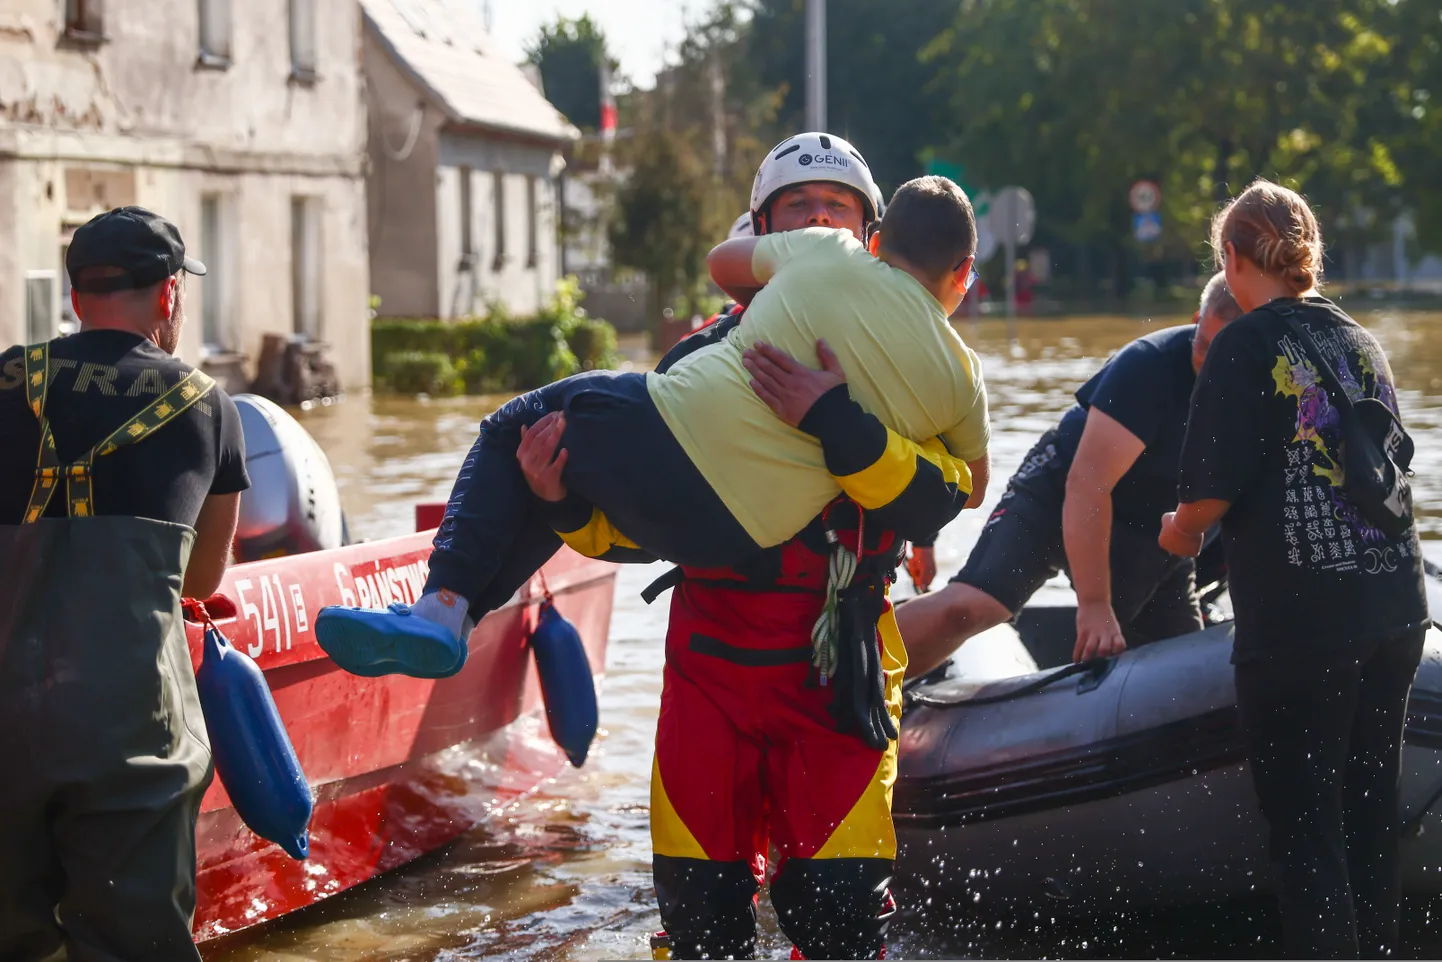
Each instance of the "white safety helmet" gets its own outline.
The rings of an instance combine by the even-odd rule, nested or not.
[[[868,231],[878,217],[880,192],[862,155],[844,139],[825,133],[809,131],[784,140],[771,150],[758,169],[751,193],[750,208],[753,230],[756,234],[762,233],[761,219],[778,193],[788,188],[811,182],[833,182],[852,188],[862,197],[864,210],[864,226]]]
[[[747,211],[739,216],[728,231],[727,240],[754,236],[751,212]]]

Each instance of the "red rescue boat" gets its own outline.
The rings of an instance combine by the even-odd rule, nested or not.
[[[215,938],[315,903],[435,849],[477,825],[496,807],[534,789],[568,764],[548,735],[535,668],[527,643],[546,584],[559,610],[578,629],[596,676],[603,672],[616,568],[563,549],[510,603],[484,618],[471,636],[468,663],[458,675],[437,681],[398,676],[365,679],[341,671],[318,647],[312,629],[319,608],[332,604],[383,605],[416,600],[426,579],[431,532],[237,565],[227,573],[219,593],[234,604],[234,614],[214,621],[238,650],[247,652],[263,670],[315,798],[308,860],[297,861],[244,827],[217,778],[204,799],[197,832],[198,904],[194,926],[196,941]],[[417,509],[418,528],[435,526],[441,505]],[[201,664],[201,627],[188,625],[193,662]]]

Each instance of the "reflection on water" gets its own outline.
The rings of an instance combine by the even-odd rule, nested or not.
[[[648,826],[650,757],[659,697],[666,601],[644,606],[637,593],[664,568],[631,566],[621,569],[601,706],[602,732],[583,771],[568,771],[537,795],[504,807],[489,823],[440,852],[286,920],[206,947],[212,960],[284,960],[581,959],[647,957],[646,938],[659,927],[651,882]],[[299,416],[331,458],[355,537],[381,538],[412,531],[415,502],[444,500],[481,417],[496,405],[494,399],[423,400],[353,397],[343,404],[315,408]],[[1188,318],[1171,317],[1149,322],[1121,317],[1020,322],[1012,345],[1001,322],[962,323],[961,333],[983,358],[992,412],[994,481],[981,510],[964,513],[937,541],[937,558],[943,580],[959,568],[984,519],[1027,449],[1072,401],[1071,393],[1127,340]],[[1261,957],[1277,951],[1275,920],[1266,905],[1160,913],[1077,924],[1046,915],[1000,923],[957,913],[903,916],[894,927],[895,957],[1143,957]],[[1442,537],[1442,314],[1359,313],[1390,355],[1407,424],[1417,443],[1414,485],[1424,539]],[[1439,948],[1424,907],[1413,907],[1407,919],[1407,942],[1426,956]],[[785,958],[788,950],[763,899],[763,955]]]

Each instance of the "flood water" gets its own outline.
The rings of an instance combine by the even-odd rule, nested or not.
[[[665,566],[628,566],[620,572],[601,703],[602,731],[583,770],[568,772],[442,851],[296,915],[204,947],[209,960],[582,960],[650,957],[646,938],[660,927],[651,880],[648,814],[651,749],[659,701],[666,602],[646,607],[637,595]],[[298,414],[330,456],[355,537],[376,539],[411,532],[415,502],[444,500],[477,425],[495,402],[476,398],[440,401],[359,397]],[[1029,446],[1071,404],[1071,394],[1115,349],[1137,336],[1190,319],[1170,315],[1151,320],[1116,318],[1020,321],[1012,341],[1002,321],[961,322],[958,330],[983,357],[993,420],[993,482],[982,510],[967,512],[943,532],[936,546],[941,581],[957,571],[991,507]],[[892,926],[892,958],[1277,957],[1275,919],[1266,903],[1068,923],[1042,913],[1026,922],[904,915]],[[1343,303],[1377,334],[1391,359],[1408,428],[1416,440],[1415,496],[1430,557],[1442,546],[1442,314],[1367,310]],[[1442,942],[1428,905],[1408,905],[1405,922],[1406,956],[1438,958]],[[762,957],[786,958],[789,952],[762,897]],[[912,590],[904,578],[896,595]]]

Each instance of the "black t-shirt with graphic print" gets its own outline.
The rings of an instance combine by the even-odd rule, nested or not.
[[[133,516],[194,526],[206,495],[237,493],[249,487],[240,417],[233,400],[218,387],[149,437],[96,459],[91,472],[95,514]],[[50,342],[51,380],[44,408],[62,465],[73,462],[190,373],[190,367],[139,336],[113,329],[81,332]],[[0,355],[0,524],[20,524],[35,481],[41,429],[27,402],[23,348],[18,345]],[[46,517],[65,517],[68,512],[63,484],[50,501]]]
[[[1378,398],[1400,416],[1390,366],[1374,337],[1326,298],[1278,300],[1231,323],[1216,336],[1196,384],[1181,462],[1180,501],[1222,499],[1232,503],[1222,523],[1236,624],[1234,660],[1276,656],[1305,656],[1307,651],[1389,638],[1425,626],[1428,619],[1422,560],[1415,528],[1392,540],[1367,522],[1343,492],[1340,412],[1285,319],[1268,307],[1292,308],[1353,400]]]

